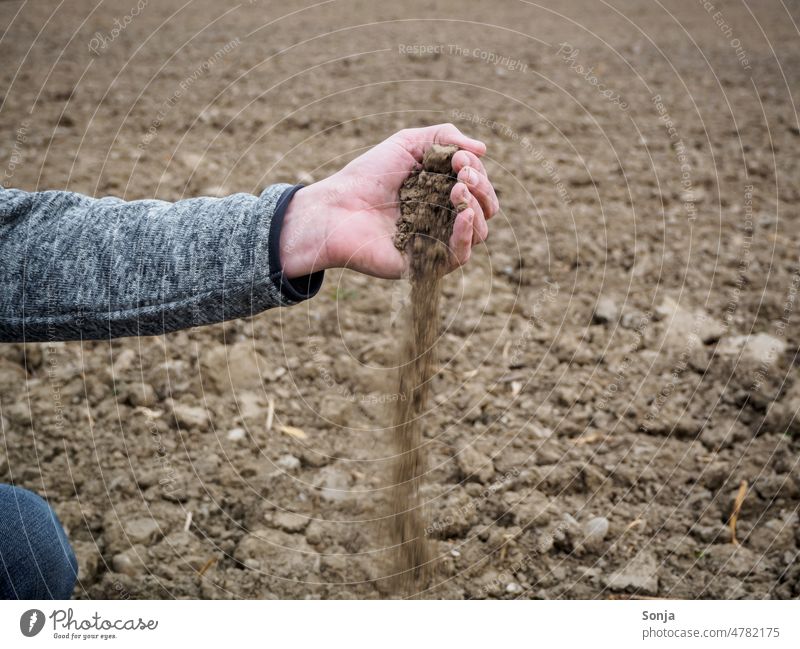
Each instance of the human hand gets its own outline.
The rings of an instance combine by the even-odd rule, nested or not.
[[[458,179],[449,196],[454,206],[463,203],[467,205],[456,217],[450,242],[452,270],[465,263],[470,257],[472,246],[485,240],[488,234],[487,221],[499,210],[499,204],[495,191],[479,158],[486,153],[485,143],[464,136],[452,123],[400,131],[352,161],[340,171],[326,179],[303,188],[295,194],[286,210],[280,244],[284,274],[289,278],[301,277],[326,268],[344,267],[377,277],[394,279],[402,277],[407,269],[409,259],[394,247],[395,225],[400,215],[398,196],[400,187],[407,176],[421,164],[424,152],[433,144],[454,144],[461,149],[453,156],[452,165]]]

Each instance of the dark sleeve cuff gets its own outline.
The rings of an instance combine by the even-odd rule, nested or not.
[[[285,190],[279,199],[271,220],[269,236],[269,275],[273,278],[280,291],[282,297],[289,302],[296,303],[314,297],[320,289],[324,278],[324,271],[319,271],[303,277],[288,279],[283,272],[283,265],[280,256],[280,237],[286,210],[294,194],[305,185],[299,184]]]

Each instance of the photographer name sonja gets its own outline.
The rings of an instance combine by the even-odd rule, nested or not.
[[[651,612],[644,610],[642,613],[642,621],[659,621],[665,623],[675,620],[675,613],[665,610],[662,612]]]
[[[96,612],[91,617],[82,619],[74,617],[73,610],[70,608],[65,610],[61,609],[54,610],[49,616],[52,621],[54,631],[88,631],[95,630],[102,631],[119,630],[136,631],[155,630],[160,622],[156,620],[145,620],[141,618],[121,619],[106,619]]]

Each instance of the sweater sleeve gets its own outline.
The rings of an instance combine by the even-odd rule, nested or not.
[[[115,198],[93,198],[65,191],[28,192],[0,187],[0,341],[51,341],[153,335],[253,315],[271,307],[291,305],[314,296],[322,284],[323,272],[290,280],[283,276],[279,250],[280,232],[286,207],[299,186],[278,184],[267,187],[260,196],[237,194],[222,198],[192,198],[172,203],[156,200],[125,201]]]

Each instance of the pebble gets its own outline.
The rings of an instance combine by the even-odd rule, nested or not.
[[[188,429],[193,428],[204,428],[209,426],[210,422],[209,412],[204,408],[179,403],[175,403],[173,407],[173,412],[176,420],[180,426]]]
[[[114,572],[125,574],[130,576],[134,576],[138,574],[141,564],[138,558],[132,557],[131,558],[130,551],[118,554],[112,558],[112,568]]]
[[[689,310],[668,296],[656,310],[656,314],[665,324],[664,340],[668,345],[682,349],[687,348],[692,349],[697,347],[696,341],[708,344],[720,339],[724,334],[726,330],[723,324],[701,309]]]
[[[599,298],[595,307],[593,315],[593,322],[600,324],[614,323],[618,320],[620,312],[618,305],[613,299],[604,296]]]
[[[314,485],[320,490],[320,495],[322,499],[332,502],[339,502],[348,498],[350,494],[350,482],[347,474],[331,466],[326,466],[319,472],[319,476]]]
[[[135,407],[144,407],[153,406],[157,400],[157,395],[154,388],[149,383],[136,383],[138,384],[131,385],[127,397],[129,403]]]
[[[638,554],[628,563],[619,570],[611,575],[606,580],[606,584],[609,589],[619,591],[631,590],[639,594],[656,595],[658,591],[657,562],[654,555],[642,552]]]
[[[287,532],[294,533],[303,531],[309,523],[308,517],[291,512],[280,511],[273,514],[272,519],[273,525]]]
[[[769,366],[773,365],[786,350],[786,343],[782,340],[765,333],[759,333],[751,336],[735,336],[721,340],[717,348],[717,353],[724,356],[738,356],[741,352],[741,358],[757,363],[763,363]]]
[[[227,432],[227,436],[228,440],[235,441],[243,441],[246,437],[246,433],[245,429],[236,427]]]
[[[286,533],[280,530],[267,528],[255,530],[240,541],[234,552],[234,558],[248,567],[257,565],[263,569],[269,571],[271,576],[284,579],[302,580],[315,570],[317,556],[303,536]]]
[[[586,521],[583,525],[583,535],[584,533],[583,545],[587,550],[594,551],[599,550],[603,543],[609,530],[609,522],[607,518],[603,517],[596,517]]]
[[[255,350],[251,341],[243,341],[225,346],[215,346],[204,353],[201,362],[203,370],[203,376],[209,380],[220,393],[229,395],[232,390],[238,397],[240,392],[251,390],[261,394],[262,388],[262,377],[267,378],[265,373],[259,373],[259,366],[267,370],[269,366]]]
[[[510,594],[514,594],[522,592],[522,587],[515,582],[510,582],[506,587],[506,592]]]
[[[318,521],[311,521],[306,529],[306,533],[305,534],[307,542],[313,545],[317,545],[323,541],[324,533],[323,525]]]
[[[162,535],[158,522],[152,518],[143,517],[130,520],[124,524],[123,529],[129,543],[134,544],[147,544],[151,543]]]
[[[355,420],[357,407],[354,403],[344,398],[333,395],[326,395],[322,400],[319,407],[319,414],[326,420],[338,426],[343,427],[352,426]]]
[[[476,480],[484,484],[490,481],[494,475],[494,467],[490,458],[476,449],[472,446],[467,446],[459,452],[456,459],[463,480]]]
[[[289,454],[285,454],[280,457],[276,462],[277,466],[287,471],[291,471],[299,469],[301,465],[301,461],[293,455]]]

